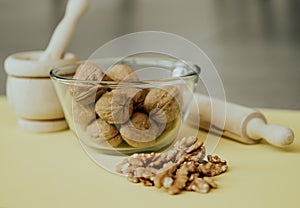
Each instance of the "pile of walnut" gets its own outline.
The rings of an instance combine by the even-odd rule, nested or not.
[[[86,82],[86,84],[79,82],[72,86],[69,91],[74,101],[72,104],[74,121],[77,128],[79,127],[86,132],[86,137],[98,144],[118,147],[124,140],[129,146],[136,147],[148,147],[153,145],[157,142],[157,138],[165,131],[170,130],[175,121],[180,115],[180,108],[181,94],[178,86],[148,87],[122,87],[122,82],[129,82],[137,84],[141,84],[137,76],[130,67],[123,65],[115,65],[108,69],[105,74],[102,71],[98,66],[87,62],[80,65],[75,73],[74,78],[78,80],[95,81],[114,81],[116,87],[112,87],[103,83],[102,85]]]
[[[117,166],[117,172],[124,174],[129,181],[136,183],[140,182],[147,186],[154,186],[158,188],[164,187],[168,192],[170,194],[178,194],[183,190],[194,191],[201,193],[208,193],[211,188],[217,188],[217,185],[211,177],[216,176],[224,172],[228,169],[227,162],[222,160],[217,156],[208,155],[207,157],[208,161],[204,160],[205,156],[205,148],[202,143],[195,137],[186,137],[175,143],[174,148],[166,152],[161,153],[135,154],[126,159]]]

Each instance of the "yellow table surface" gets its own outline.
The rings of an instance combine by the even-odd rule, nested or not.
[[[17,118],[7,103],[6,97],[1,96],[0,101],[0,208],[21,207],[50,207],[54,208],[61,207],[147,207],[218,207],[222,208],[231,207],[281,207],[300,207],[300,137],[300,111],[262,109],[270,123],[279,123],[294,129],[296,139],[293,145],[284,149],[277,148],[265,143],[254,145],[245,145],[226,139],[222,139],[214,152],[229,162],[229,171],[215,178],[220,187],[206,194],[187,192],[174,196],[168,195],[164,190],[131,183],[122,177],[104,170],[91,160],[87,155],[72,132],[68,130],[60,132],[43,134],[37,134],[25,132],[18,127]],[[200,136],[206,134],[201,131]]]

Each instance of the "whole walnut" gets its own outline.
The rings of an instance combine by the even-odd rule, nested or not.
[[[144,100],[148,91],[146,89],[132,88],[119,88],[106,93],[100,97],[95,106],[95,110],[99,117],[111,124],[120,124],[124,123],[129,119],[132,114],[133,110],[138,108],[139,105],[144,102]]]
[[[109,124],[105,121],[100,118],[98,118],[88,126],[87,125],[86,132],[87,134],[89,139],[98,144],[104,144],[108,143],[111,146],[115,147],[119,145],[123,141],[122,138],[119,133],[117,128],[113,125]]]
[[[120,132],[120,133],[122,137],[130,146],[137,147],[147,147],[152,145],[156,143],[156,138],[160,135],[163,129],[164,128],[159,128],[159,126],[145,114],[140,112],[137,112],[133,113],[132,118],[126,123],[121,125]]]
[[[74,85],[70,87],[70,93],[76,101],[82,104],[87,104],[94,103],[100,96],[106,92],[107,88],[103,87],[101,87],[97,84],[85,82],[83,83],[80,81],[77,82],[75,81]],[[74,76],[73,75],[73,79],[79,80],[92,81],[97,81],[108,80],[108,78],[102,71],[102,69],[95,65],[89,62],[85,62],[78,67]]]
[[[101,96],[96,103],[95,108],[96,113],[98,114],[100,118],[101,118],[110,124],[121,124],[126,122],[130,117],[132,113],[133,109],[133,104],[132,100],[128,95],[126,91],[121,89],[116,89],[109,92],[108,92]]]
[[[102,80],[105,75],[102,70],[101,68],[96,65],[89,62],[85,62],[81,64],[80,64],[76,71],[74,76],[73,77],[74,79],[83,80]]]
[[[118,65],[114,65],[111,67],[106,71],[106,75],[112,80],[117,81],[115,82],[128,81],[137,81],[139,80],[138,77],[130,67],[125,65],[117,64]]]
[[[144,107],[144,101],[146,96],[149,91],[149,89],[147,88],[140,88],[142,89],[136,88],[127,88],[126,91],[127,95],[132,99],[134,111],[143,111]]]
[[[79,128],[84,130],[96,117],[94,106],[94,104],[82,105],[82,104],[75,101],[76,100],[71,100],[71,104],[72,108],[71,110],[73,117],[74,124],[76,128]]]
[[[146,112],[148,112],[150,117],[156,121],[162,123],[168,123],[175,120],[177,117],[180,111],[180,95],[181,97],[179,90],[176,86],[166,86],[162,87],[156,88],[151,88],[147,95],[146,95],[144,103],[144,108]]]

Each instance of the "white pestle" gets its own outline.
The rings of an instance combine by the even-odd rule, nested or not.
[[[46,49],[40,57],[39,61],[53,60],[57,60],[61,59],[63,55],[65,50],[71,39],[73,32],[78,21],[81,16],[87,11],[88,5],[88,0],[69,0],[66,9],[65,14],[63,18],[54,31],[49,43]]]

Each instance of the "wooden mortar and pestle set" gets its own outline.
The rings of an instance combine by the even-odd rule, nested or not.
[[[7,82],[7,95],[9,103],[19,118],[19,124],[22,129],[33,132],[52,132],[67,129],[68,125],[64,118],[64,115],[53,86],[49,76],[49,71],[56,66],[71,63],[76,61],[76,56],[71,53],[65,53],[65,50],[70,41],[72,34],[79,19],[86,12],[88,4],[86,0],[69,0],[66,9],[65,15],[56,28],[45,51],[32,51],[17,53],[10,56],[5,60],[5,70],[8,75]],[[259,112],[253,109],[231,103],[227,103],[225,124],[224,128],[217,120],[223,120],[222,115],[216,119],[217,123],[211,123],[211,115],[212,107],[210,98],[202,95],[196,94],[197,106],[193,106],[191,110],[193,116],[199,116],[198,112],[200,112],[200,128],[206,130],[223,135],[234,140],[247,144],[252,144],[257,143],[263,139],[273,145],[281,147],[291,144],[294,138],[294,135],[291,129],[280,125],[268,125],[265,117]],[[187,122],[193,126],[199,127],[199,124],[193,123],[193,118]],[[221,102],[216,100],[216,105],[223,105]]]

